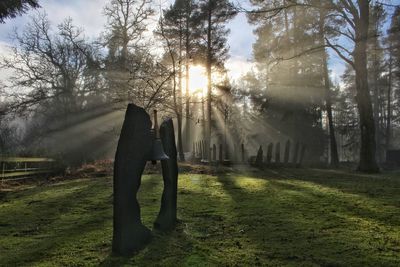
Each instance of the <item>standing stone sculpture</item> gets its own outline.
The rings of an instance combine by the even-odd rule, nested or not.
[[[150,118],[144,109],[137,107],[136,105],[130,104],[127,109],[119,140],[114,164],[113,197],[113,203],[114,207],[113,212],[113,231],[112,252],[122,255],[129,255],[145,246],[151,240],[151,231],[141,223],[140,208],[137,198],[137,193],[141,183],[141,177],[147,161],[152,149],[151,124]]]
[[[137,198],[137,193],[141,183],[141,177],[147,161],[155,162],[161,160],[163,178],[164,182],[164,189],[161,202],[161,208],[158,216],[154,224],[155,228],[162,230],[170,230],[175,226],[177,219],[177,185],[178,177],[177,154],[173,125],[172,120],[165,121],[161,126],[161,140],[158,134],[157,112],[154,110],[154,130],[151,130],[151,123],[149,115],[144,110],[130,103],[127,109],[116,153],[114,167],[113,208],[113,232],[112,251],[117,254],[124,256],[128,256],[137,251],[145,247],[151,239],[151,231],[141,223],[140,208]]]
[[[175,141],[174,128],[173,124],[172,119],[168,119],[161,124],[160,131],[160,135],[165,153],[166,153],[169,159],[161,161],[164,186],[161,202],[161,207],[157,218],[154,223],[154,227],[159,230],[164,231],[169,231],[173,229],[177,221],[177,192],[178,176],[177,153],[176,145]]]

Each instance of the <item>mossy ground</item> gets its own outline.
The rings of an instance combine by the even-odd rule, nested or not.
[[[180,221],[175,231],[166,234],[156,233],[147,248],[129,258],[111,256],[112,214],[112,177],[64,181],[1,194],[0,211],[0,266],[175,266],[375,266],[400,266],[400,173],[387,173],[376,175],[364,175],[342,171],[290,169],[278,169],[262,171],[238,171],[221,174],[181,174],[179,178],[178,213]],[[145,175],[139,195],[144,224],[150,228],[158,213],[163,182],[159,175]]]

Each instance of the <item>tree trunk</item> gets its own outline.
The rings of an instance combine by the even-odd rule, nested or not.
[[[332,105],[329,74],[328,68],[327,55],[325,47],[322,52],[322,59],[324,80],[325,96],[325,102],[328,120],[329,128],[330,151],[331,161],[330,163],[331,167],[337,168],[339,165],[339,161],[335,131],[333,120]],[[320,9],[319,32],[319,37],[321,45],[325,45],[325,32],[324,28],[325,22],[325,13],[324,9]]]
[[[374,91],[373,100],[373,113],[375,124],[375,129],[376,151],[376,157],[378,162],[381,162],[381,151],[380,138],[381,140],[380,131],[380,118],[379,114],[380,114],[379,91],[378,83],[379,77],[378,71],[379,63],[377,58],[378,40],[377,33],[378,35],[378,18],[375,19],[374,32],[375,36],[373,36],[374,40],[373,41],[373,81],[374,79],[373,86],[373,93]]]
[[[178,77],[179,81],[178,102],[177,112],[178,130],[178,152],[180,161],[185,161],[185,158],[183,150],[182,129],[183,106],[182,91],[182,54],[183,44],[182,46],[183,32],[182,28],[180,25],[179,44],[179,55],[178,70],[179,72]]]
[[[212,79],[212,43],[211,45],[212,39],[212,15],[211,4],[209,4],[208,17],[207,39],[207,61],[206,66],[208,83],[207,88],[207,116],[206,137],[206,143],[208,146],[211,142],[211,101]],[[206,157],[206,159],[209,160],[211,156],[210,150],[208,147]]]
[[[379,168],[376,161],[376,151],[375,128],[375,124],[373,115],[373,111],[370,94],[368,86],[367,59],[367,52],[366,52],[368,36],[369,14],[369,6],[368,1],[360,1],[360,17],[356,24],[356,40],[354,52],[354,63],[356,78],[356,89],[357,93],[356,100],[358,108],[360,120],[361,138],[360,160],[358,170],[364,172],[379,172]]]
[[[393,64],[392,47],[392,43],[390,42],[389,63],[388,85],[387,100],[387,111],[386,132],[386,138],[385,147],[386,151],[390,149],[391,137],[391,130],[392,108],[391,104],[392,86]]]
[[[190,90],[189,86],[190,76],[190,5],[188,0],[187,4],[188,4],[186,12],[186,21],[185,38],[186,60],[186,85],[185,92],[186,90],[185,99],[186,101],[185,106],[186,110],[185,113],[186,117],[185,132],[185,138],[187,146],[187,150],[189,151],[191,142],[191,138],[190,111]]]

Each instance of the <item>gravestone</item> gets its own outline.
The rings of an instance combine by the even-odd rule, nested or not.
[[[267,164],[270,164],[272,159],[272,155],[273,145],[271,142],[268,146],[267,153],[267,159],[266,157]]]
[[[389,164],[396,166],[400,166],[400,150],[388,150],[386,153],[386,162]]]
[[[141,177],[148,159],[152,150],[152,137],[150,133],[151,123],[149,115],[143,109],[129,103],[126,113],[119,140],[115,157],[114,167],[113,190],[113,230],[112,251],[120,255],[129,255],[138,250],[142,249],[151,239],[151,231],[142,224],[139,204],[137,200],[137,195],[141,182]]]
[[[302,164],[305,156],[306,149],[306,146],[304,145],[303,144],[301,150],[300,155],[300,159],[298,165],[299,168]]]
[[[213,149],[212,147],[213,152],[212,156],[213,154],[212,159],[214,161],[216,161],[216,151],[217,149],[215,144],[213,144]]]
[[[245,161],[245,150],[243,142],[241,145],[241,153],[242,157],[241,158],[243,164]]]
[[[290,153],[291,143],[289,139],[286,143],[285,148],[284,159],[284,163],[287,164],[289,163],[289,159]]]
[[[157,218],[154,223],[154,227],[159,230],[165,231],[169,231],[173,229],[177,221],[177,192],[178,176],[177,153],[176,145],[175,141],[174,128],[173,124],[172,119],[168,119],[161,124],[160,131],[160,136],[163,145],[164,151],[167,155],[169,159],[161,161],[162,168],[162,172],[164,184],[164,188],[161,201],[161,207]]]
[[[257,154],[255,162],[256,167],[257,166],[262,166],[263,162],[263,151],[262,146],[260,146],[258,151]]]
[[[300,143],[298,142],[296,142],[294,153],[293,158],[293,162],[292,162],[293,164],[297,164],[298,160],[300,145]]]
[[[223,146],[221,143],[219,146],[219,162],[222,163],[223,161]]]
[[[280,150],[280,143],[279,141],[276,145],[275,150],[275,162],[276,164],[280,164],[280,156],[281,158],[280,154],[281,150],[280,152],[281,148]]]

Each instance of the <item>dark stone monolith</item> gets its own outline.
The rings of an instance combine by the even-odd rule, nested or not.
[[[291,143],[289,139],[286,143],[285,147],[284,158],[284,163],[287,164],[289,163],[289,159],[290,153]]]
[[[142,249],[151,240],[151,231],[141,223],[140,207],[136,197],[141,183],[141,177],[152,148],[152,137],[150,133],[151,123],[149,115],[141,108],[129,103],[125,116],[116,153],[114,165],[113,192],[113,232],[112,251],[117,254],[122,255],[129,255],[138,250]]]
[[[176,145],[175,141],[174,128],[173,124],[172,119],[168,119],[161,124],[160,131],[160,137],[163,144],[164,152],[168,155],[169,159],[161,161],[162,168],[162,172],[164,184],[164,188],[161,201],[161,207],[157,218],[154,223],[154,227],[158,230],[164,231],[168,231],[172,230],[175,226],[177,221],[177,192],[178,176],[177,153]]]
[[[281,150],[280,146],[280,142],[278,142],[275,147],[275,162],[276,164],[280,164],[281,159],[279,158],[281,158],[280,154]]]

